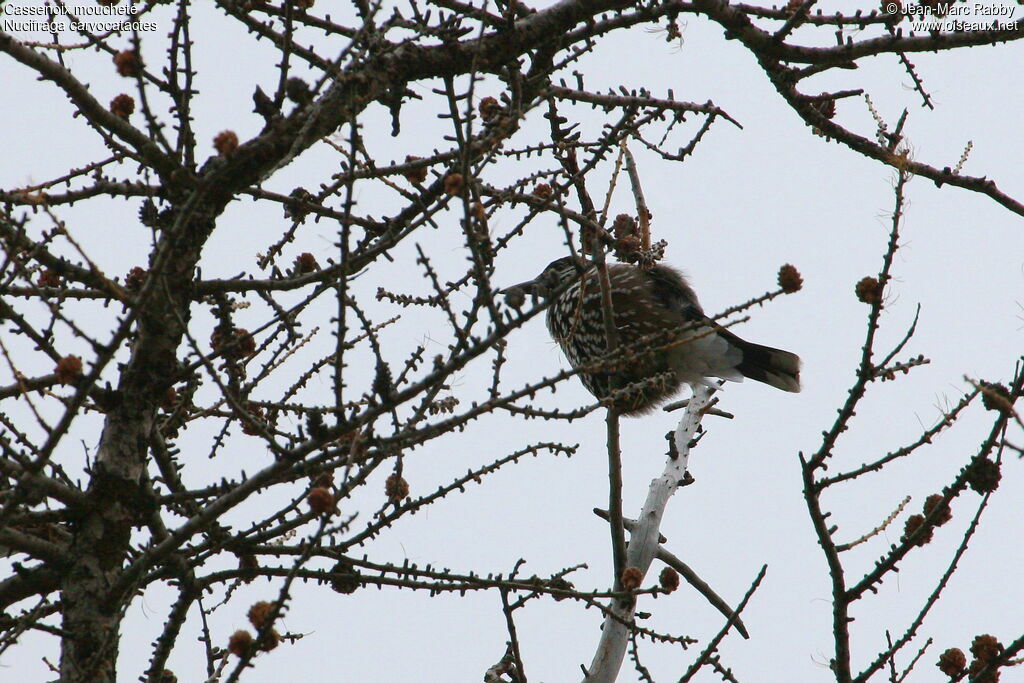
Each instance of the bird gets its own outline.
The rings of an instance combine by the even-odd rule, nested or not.
[[[607,264],[617,348],[609,354],[598,271],[592,261],[573,255],[553,260],[536,278],[502,290],[510,305],[523,304],[526,294],[547,300],[547,328],[591,395],[614,408],[623,416],[644,415],[677,393],[684,384],[718,387],[709,377],[738,382],[748,378],[788,392],[800,392],[800,359],[795,353],[748,342],[706,316],[692,287],[678,270],[658,262],[647,267],[624,263]]]

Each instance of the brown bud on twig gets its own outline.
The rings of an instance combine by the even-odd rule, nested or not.
[[[235,360],[254,355],[256,351],[256,341],[245,328],[233,328],[228,324],[221,324],[216,327],[211,335],[211,346],[215,352],[223,352],[225,357]]]
[[[143,202],[139,211],[139,219],[141,223],[147,227],[157,227],[159,218],[159,211],[152,199],[147,198]]]
[[[627,590],[635,590],[639,588],[642,582],[643,575],[639,568],[635,567],[627,567],[623,572],[621,580],[623,587]]]
[[[314,272],[320,269],[320,267],[315,257],[310,252],[304,252],[295,258],[295,266],[297,271],[302,274]]]
[[[949,648],[941,654],[936,665],[943,673],[951,678],[958,676],[962,673],[966,666],[966,657],[962,650],[958,648]]]
[[[140,73],[142,62],[137,52],[130,50],[126,50],[116,54],[113,59],[118,74],[125,77],[134,77]]]
[[[61,384],[68,385],[72,384],[82,377],[83,365],[81,358],[75,355],[69,355],[60,359],[57,364],[55,371],[57,379]]]
[[[987,664],[998,658],[1002,651],[1003,647],[999,640],[991,635],[986,634],[976,636],[972,643],[970,650],[975,659]]]
[[[983,406],[988,410],[997,411],[1007,416],[1013,412],[1011,395],[1007,387],[1001,384],[982,381],[980,384],[982,395],[982,400]]]
[[[496,98],[492,97],[485,97],[478,103],[478,110],[482,119],[485,121],[490,121],[501,112],[501,106]]]
[[[240,353],[245,356],[250,356],[256,354],[256,345],[254,337],[245,328],[237,328],[235,332],[236,339]]]
[[[409,495],[409,486],[406,480],[395,472],[387,478],[385,485],[385,492],[387,497],[390,502],[397,505]]]
[[[122,93],[114,97],[111,102],[109,107],[111,112],[116,116],[123,119],[128,119],[133,112],[135,104],[133,98],[126,94]]]
[[[913,544],[919,546],[924,546],[932,540],[933,536],[933,529],[931,526],[925,527],[925,516],[918,514],[910,516],[906,521],[904,532],[901,541],[905,542],[913,537]]]
[[[628,234],[615,240],[614,249],[616,258],[623,262],[630,263],[634,263],[640,260],[641,241],[639,237],[633,234]]]
[[[616,239],[621,239],[630,235],[636,235],[637,231],[637,223],[635,219],[628,214],[623,213],[616,216],[613,222],[612,232]]]
[[[948,504],[943,502],[944,498],[943,494],[934,494],[927,497],[923,507],[924,515],[929,516],[941,506],[933,519],[933,524],[940,527],[952,519],[952,514]]]
[[[286,81],[285,92],[289,100],[301,105],[307,104],[313,97],[308,84],[302,79],[298,77],[291,77]]]
[[[830,99],[821,99],[814,102],[813,106],[824,118],[831,119],[836,115],[836,103],[835,99],[828,98]]]
[[[997,661],[1004,649],[1002,644],[993,636],[987,634],[976,636],[972,643],[970,650],[974,657],[967,671],[969,678],[977,683],[998,683],[1000,679],[1000,674],[998,670]],[[982,671],[987,672],[982,675]]]
[[[355,591],[361,584],[353,564],[349,560],[343,559],[338,561],[332,569],[331,573],[337,575],[343,575],[331,581],[331,588],[336,592],[343,594],[349,594]]]
[[[984,494],[989,493],[997,489],[1001,478],[1000,466],[996,463],[988,458],[980,457],[972,461],[967,467],[967,475],[966,480],[971,489],[980,494]]]
[[[268,625],[268,620],[274,607],[273,603],[266,601],[260,601],[253,604],[250,608],[247,614],[247,618],[254,628],[260,629]]]
[[[240,657],[244,656],[252,648],[253,642],[253,636],[246,630],[237,630],[229,639],[227,648],[230,653]]]
[[[256,578],[259,565],[256,555],[250,553],[246,553],[238,556],[239,562],[240,577],[245,583],[250,583]]]
[[[335,510],[335,497],[329,489],[322,487],[314,487],[307,496],[307,502],[311,510],[317,514],[329,514]]]
[[[214,138],[213,145],[217,152],[222,156],[229,156],[235,152],[239,143],[237,135],[233,131],[225,130],[220,133]]]
[[[316,200],[311,193],[302,187],[296,187],[290,192],[289,197],[290,201],[284,204],[283,208],[284,216],[297,222],[302,222],[309,213],[309,209],[304,203],[312,203]]]
[[[461,173],[451,173],[444,178],[444,189],[446,193],[451,196],[457,195],[461,192],[464,185],[464,179]]]
[[[140,291],[146,279],[147,271],[138,266],[132,268],[126,276],[125,281],[125,288],[131,292],[136,292]]]
[[[41,272],[36,284],[41,287],[59,287],[63,283],[60,275],[54,268],[47,268]]]
[[[408,171],[405,174],[406,179],[413,184],[422,184],[426,179],[428,174],[428,170],[426,166],[422,166]],[[422,160],[422,157],[407,155],[405,159],[406,163]]]
[[[863,278],[856,284],[855,291],[857,297],[861,302],[874,305],[881,300],[881,294],[879,282],[876,278],[868,276]]]
[[[678,572],[671,567],[664,567],[659,575],[659,582],[662,588],[668,592],[673,592],[680,586],[680,580]]]
[[[790,264],[785,264],[779,268],[778,279],[778,283],[780,288],[787,294],[797,292],[802,288],[803,282],[802,277],[796,267]]]

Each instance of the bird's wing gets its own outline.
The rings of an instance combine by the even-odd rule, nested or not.
[[[695,292],[686,281],[682,274],[670,267],[658,264],[648,272],[653,297],[665,308],[682,317],[685,322],[694,322],[707,320]]]

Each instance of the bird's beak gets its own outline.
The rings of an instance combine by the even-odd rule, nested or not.
[[[527,295],[535,300],[539,293],[538,281],[534,279],[500,290],[500,294],[504,295],[505,303],[515,309],[520,309],[526,302]]]
[[[537,283],[536,279],[533,279],[499,290],[500,293],[506,296],[516,290],[526,294],[534,295],[537,291]]]

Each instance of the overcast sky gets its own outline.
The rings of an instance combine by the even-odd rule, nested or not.
[[[713,313],[775,287],[778,266],[792,262],[804,276],[804,290],[757,309],[737,332],[746,339],[794,351],[802,357],[804,392],[792,396],[753,382],[727,385],[720,402],[735,420],[707,419],[709,432],[689,460],[695,482],[672,499],[662,528],[670,549],[693,567],[730,603],[738,602],[763,563],[768,574],[743,616],[752,639],[730,635],[721,647],[723,661],[742,682],[827,681],[832,639],[829,578],[804,506],[798,452],[814,452],[853,380],[869,310],[852,293],[858,279],[877,273],[890,227],[895,171],[811,133],[781,100],[752,57],[706,21],[689,19],[679,43],[640,29],[613,35],[579,65],[591,91],[626,84],[698,103],[711,99],[744,127],[719,120],[685,164],[667,164],[635,146],[656,238],[668,240],[667,261],[687,272],[706,310]],[[836,469],[855,467],[912,441],[970,386],[963,379],[1008,379],[1024,345],[1024,232],[1021,219],[981,195],[915,178],[907,187],[907,212],[882,321],[881,350],[899,341],[921,305],[919,329],[901,357],[923,354],[932,361],[896,382],[875,384],[836,450]],[[364,549],[372,560],[508,573],[520,557],[528,561],[520,573],[545,576],[577,563],[589,566],[570,577],[578,588],[607,586],[611,559],[606,525],[590,512],[607,501],[603,414],[597,413],[570,424],[489,420],[407,455],[405,474],[414,492],[424,493],[527,442],[558,440],[581,445],[576,457],[534,457],[402,522]],[[283,626],[306,637],[260,658],[245,680],[476,681],[504,652],[505,626],[497,593],[429,598],[409,591],[367,588],[348,596],[300,584]],[[968,141],[974,142],[964,173],[988,176],[1013,197],[1024,199],[1020,121],[1024,87],[1017,75],[1024,48],[1021,44],[912,57],[937,108],[925,109],[896,57],[882,57],[820,80],[821,91],[864,87],[890,126],[907,107],[906,137],[914,158],[936,167],[955,166]],[[1020,540],[1024,466],[1013,457],[960,570],[921,633],[936,639],[911,682],[940,680],[933,663],[946,647],[966,648],[978,633],[991,633],[1006,642],[1020,636],[1024,554]],[[841,541],[853,540],[878,525],[908,495],[914,500],[888,531],[846,555],[847,566],[868,568],[902,533],[903,519],[952,479],[988,432],[993,415],[978,409],[916,457],[825,497]],[[9,189],[57,176],[73,164],[101,157],[103,148],[55,90],[6,57],[0,64],[7,106],[0,107],[0,186]],[[202,6],[192,27],[200,93],[195,109],[197,137],[203,141],[230,127],[245,141],[263,126],[252,110],[252,90],[276,87],[275,56],[216,13]],[[945,568],[979,498],[968,492],[953,507],[953,520],[854,612],[854,667],[862,668],[885,643],[885,629],[901,635]],[[529,679],[551,683],[576,680],[597,644],[600,615],[575,603],[540,600],[516,614]],[[61,214],[85,250],[112,275],[144,264],[148,235],[136,222],[137,202],[98,203]],[[702,643],[688,650],[646,643],[641,654],[656,680],[675,680],[722,624],[720,615],[686,585],[670,597],[640,601],[653,629],[692,635]],[[247,270],[287,224],[279,212],[244,200],[223,214],[203,262],[203,277],[228,277]],[[664,436],[678,417],[659,412],[623,422],[624,514],[634,517],[663,463]],[[404,109],[402,136],[390,139],[390,115],[376,104],[368,111],[365,135],[382,161],[446,146],[434,103],[422,114],[414,103]],[[129,611],[119,672],[127,682],[143,671],[172,593],[153,589]],[[509,339],[509,388],[568,367],[539,319]],[[525,237],[499,257],[497,277],[510,284],[530,277],[566,250],[556,225],[535,221]],[[376,317],[407,316],[384,337],[398,362],[417,344],[444,335],[444,319],[381,304]],[[0,658],[0,679],[24,681],[48,678],[42,657],[58,660],[55,640],[32,634]],[[299,184],[311,189],[337,169],[338,155],[321,144],[265,186],[285,194]],[[253,601],[277,596],[276,584],[247,585],[210,622],[215,641],[224,645]],[[107,57],[74,53],[68,61],[103,102],[132,85],[113,76]],[[408,265],[416,252],[412,242],[399,247],[387,281],[355,281],[369,297],[383,283],[393,291],[423,295],[424,279]],[[418,236],[444,278],[465,270],[454,217],[449,231]],[[181,682],[202,680],[204,664],[193,619],[169,665]],[[198,461],[207,476],[246,457],[251,472],[270,460],[253,437],[237,436],[223,462]],[[863,99],[840,100],[837,121],[870,138],[875,128]],[[335,225],[309,225],[289,252],[331,253]],[[569,408],[589,401],[576,380],[536,399],[543,408]],[[490,369],[487,361],[467,371],[454,391],[475,398]],[[96,445],[96,422],[81,421],[62,458],[73,460],[72,444]],[[568,110],[591,133],[604,119],[583,107]],[[633,212],[632,196],[622,185],[611,212]],[[478,97],[501,94],[493,80],[478,86]],[[516,224],[499,213],[491,225],[497,233]],[[156,63],[164,29],[148,36]],[[390,200],[366,191],[360,206]],[[383,204],[369,213],[388,215],[398,204]],[[822,3],[825,10],[848,9],[853,3]],[[1002,681],[1024,680],[1024,673],[1009,671]],[[523,137],[545,124],[538,116]],[[12,382],[4,367],[0,386]]]

